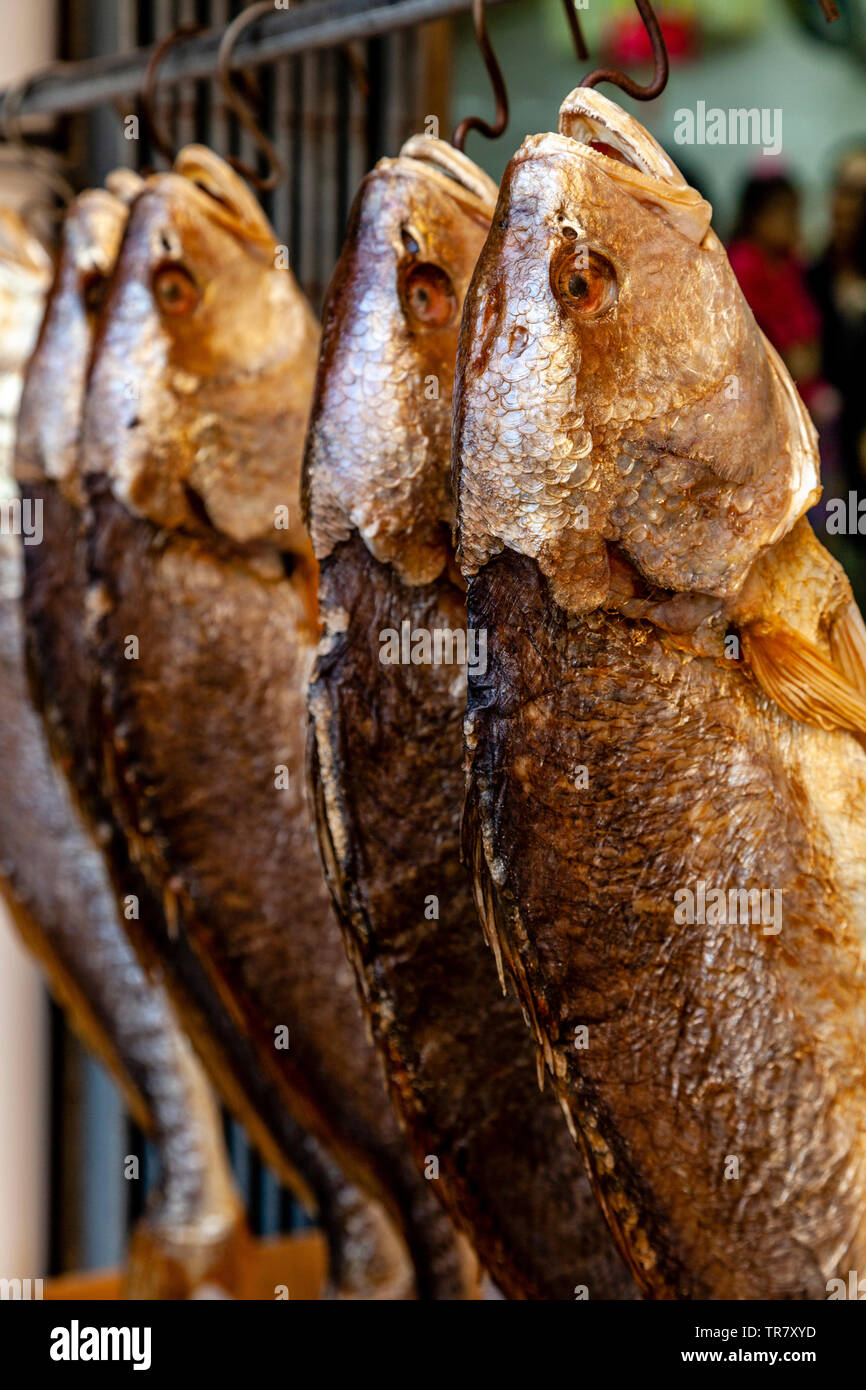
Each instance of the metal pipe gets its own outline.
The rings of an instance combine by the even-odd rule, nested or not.
[[[264,17],[252,35],[241,40],[233,54],[232,69],[272,63],[291,55],[341,45],[454,15],[469,10],[472,0],[321,0]],[[20,115],[69,114],[139,93],[152,49],[66,64],[63,69],[36,79],[20,103]],[[214,75],[219,47],[224,29],[220,28],[179,42],[167,56],[159,74],[159,85]],[[493,5],[505,0],[488,0]]]

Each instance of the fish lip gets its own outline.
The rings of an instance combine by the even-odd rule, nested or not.
[[[189,174],[178,172],[176,168],[169,171],[156,174],[145,180],[131,210],[130,227],[140,205],[152,206],[160,202],[171,217],[174,208],[196,206],[207,219],[217,224],[230,235],[267,259],[272,259],[276,240],[276,236],[263,214],[253,222],[244,217],[242,209],[236,208],[206,189]]]
[[[0,243],[0,264],[14,273],[22,274],[31,278],[35,286],[49,288],[53,269],[51,256],[42,243],[14,213],[1,216],[6,231]]]
[[[497,188],[484,172],[464,155],[446,142],[429,136],[415,135],[405,142],[398,156],[380,159],[367,176],[369,180],[401,173],[413,178],[423,187],[437,189],[456,202],[461,209],[487,224],[492,220],[498,194]]]
[[[455,183],[485,206],[495,207],[498,194],[497,186],[490,177],[462,152],[446,141],[426,135],[415,135],[405,142],[400,151],[399,159],[422,163],[427,171],[443,173],[451,183]]]
[[[83,275],[94,270],[109,277],[116,262],[119,245],[128,217],[128,203],[107,189],[99,187],[86,189],[77,196],[66,215],[63,254],[69,254],[78,273]],[[80,243],[76,248],[69,240],[69,232],[79,234]],[[113,224],[110,232],[118,234],[110,237],[101,218],[109,219]],[[112,254],[107,254],[110,239]]]
[[[657,175],[652,171],[636,165],[625,165],[585,142],[561,132],[547,132],[526,137],[512,158],[511,165],[527,162],[538,155],[555,155],[573,160],[577,158],[595,166],[614,177],[621,173],[623,167],[631,168],[647,178],[662,183],[663,188],[687,187],[684,181],[676,186],[670,180],[659,180]]]
[[[146,181],[144,177],[133,170],[125,167],[119,167],[108,173],[105,179],[104,188],[91,189],[87,191],[99,194],[106,194],[126,206],[130,205],[145,187]]]
[[[235,171],[230,164],[205,146],[190,144],[179,151],[171,171],[206,201],[203,205],[222,214],[220,220],[227,224],[227,215],[248,241],[274,246],[276,236],[264,211],[253,193]]]
[[[201,492],[190,483],[188,479],[183,479],[181,486],[184,500],[193,518],[211,534],[218,533],[218,529],[214,524],[209,512],[206,501]]]

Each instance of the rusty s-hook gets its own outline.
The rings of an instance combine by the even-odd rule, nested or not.
[[[584,39],[574,0],[564,0],[564,7],[578,61],[586,61],[590,55]]]
[[[175,152],[173,143],[168,137],[158,122],[155,108],[155,90],[158,72],[168,52],[179,40],[191,37],[202,32],[202,26],[193,24],[184,24],[174,30],[157,43],[148,61],[141,87],[140,98],[140,107],[141,115],[151,143],[155,149],[170,165],[173,161]]]
[[[609,69],[597,69],[583,79],[579,86],[592,88],[603,82],[610,82],[637,100],[649,100],[659,95],[667,84],[669,73],[669,61],[666,46],[660,24],[649,0],[634,0],[651,42],[654,62],[653,77],[647,85],[641,86],[621,70]],[[839,18],[839,12],[834,0],[819,0],[822,11],[829,23]]]
[[[217,70],[225,101],[268,161],[270,172],[264,177],[235,157],[229,157],[228,163],[260,191],[273,190],[283,177],[284,169],[275,147],[258,122],[251,106],[233,84],[230,73],[231,57],[236,44],[244,31],[266,14],[274,11],[273,0],[262,0],[241,12],[226,29],[219,47]]]
[[[651,41],[654,60],[654,73],[650,82],[643,87],[621,70],[600,68],[593,71],[582,80],[579,86],[593,88],[602,82],[610,82],[637,100],[651,100],[663,91],[667,83],[669,72],[669,62],[666,46],[660,25],[649,0],[636,0],[636,5]]]
[[[464,150],[466,137],[470,130],[476,130],[490,140],[498,138],[504,131],[508,123],[509,107],[507,92],[501,68],[492,47],[487,27],[485,0],[473,0],[472,12],[474,32],[494,94],[496,112],[493,125],[474,115],[463,119],[454,130],[451,143],[459,152]],[[565,11],[578,59],[584,61],[589,56],[573,0],[564,0]]]
[[[508,124],[509,112],[508,98],[502,71],[492,47],[487,29],[485,0],[473,0],[472,12],[475,35],[493,90],[496,106],[496,115],[492,125],[478,116],[465,117],[454,130],[451,143],[459,152],[464,150],[466,137],[471,130],[476,130],[489,139],[499,138]]]

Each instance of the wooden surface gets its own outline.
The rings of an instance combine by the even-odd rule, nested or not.
[[[306,1232],[300,1235],[255,1242],[249,1277],[250,1290],[247,1296],[250,1300],[274,1300],[276,1286],[285,1285],[292,1300],[307,1300],[317,1298],[325,1276],[325,1245],[319,1232]],[[44,1282],[44,1296],[46,1300],[91,1300],[106,1301],[123,1299],[122,1278],[120,1271],[98,1271],[93,1273],[68,1275]]]

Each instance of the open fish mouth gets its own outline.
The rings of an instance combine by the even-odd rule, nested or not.
[[[558,154],[591,161],[640,203],[651,208],[676,230],[707,249],[716,249],[720,244],[711,229],[712,207],[686,180],[658,142],[631,116],[615,103],[594,89],[576,88],[564,101],[560,109],[558,134],[549,133],[528,137],[514,161],[540,154]]]
[[[687,187],[686,181],[664,150],[636,119],[623,110],[620,106],[592,88],[578,87],[567,96],[560,107],[559,133],[609,159],[613,159],[649,176],[668,183],[673,187]]]

